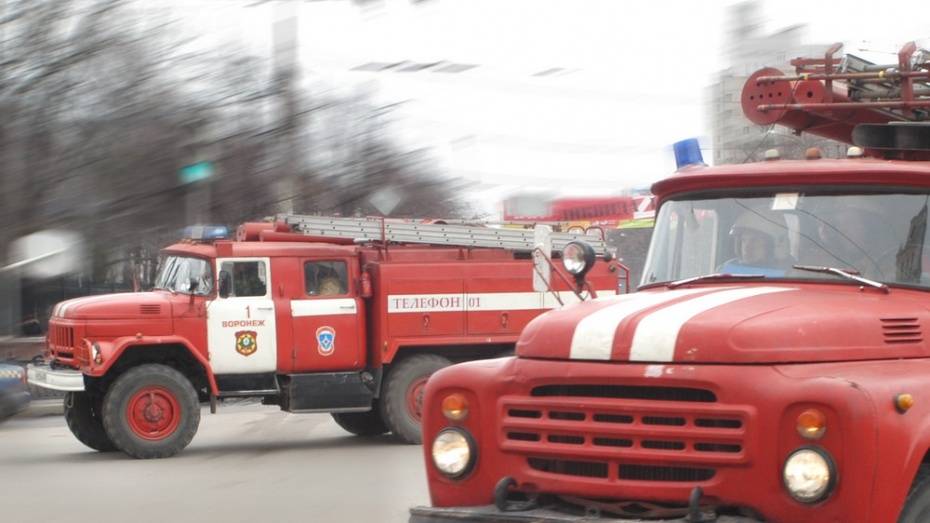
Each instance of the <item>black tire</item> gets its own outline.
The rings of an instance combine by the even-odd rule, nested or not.
[[[108,436],[117,448],[132,457],[140,459],[163,458],[173,456],[185,448],[196,434],[200,419],[200,408],[197,394],[191,383],[182,373],[168,366],[157,364],[146,364],[129,370],[119,376],[106,393],[102,406],[104,427]],[[169,423],[161,432],[154,430],[149,437],[144,437],[132,426],[141,424],[140,417],[151,415],[155,423],[164,423],[168,420],[177,420],[176,425]],[[137,415],[131,420],[128,412],[131,401],[135,401]],[[173,399],[175,406],[161,407]],[[144,390],[158,392],[146,394]]]
[[[930,465],[921,465],[913,482],[898,520],[899,523],[922,523],[930,520]]]
[[[350,433],[359,436],[377,436],[390,432],[382,417],[380,410],[376,404],[373,409],[367,412],[347,413],[331,413],[332,417],[339,426]]]
[[[103,424],[100,399],[85,392],[66,392],[64,399],[64,418],[73,435],[84,445],[99,452],[110,452],[117,449],[106,433]]]
[[[418,354],[402,360],[390,369],[384,384],[381,400],[381,412],[383,418],[397,440],[409,444],[418,444],[422,443],[421,427],[419,422],[410,411],[407,406],[407,398],[408,390],[419,378],[427,378],[435,372],[452,364],[449,360],[441,356],[430,354]]]

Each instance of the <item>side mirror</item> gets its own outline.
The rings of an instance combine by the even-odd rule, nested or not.
[[[194,277],[190,277],[188,281],[188,289],[187,289],[189,297],[189,303],[192,307],[194,303],[194,298],[196,291],[199,286],[199,279]]]
[[[222,269],[219,274],[219,296],[222,298],[226,298],[229,296],[231,287],[231,276],[229,272]]]
[[[373,294],[372,283],[370,274],[367,271],[362,273],[359,283],[359,291],[360,297],[365,298],[371,298]]]

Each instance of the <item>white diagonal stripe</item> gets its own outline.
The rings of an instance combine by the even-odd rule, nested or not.
[[[576,325],[571,342],[570,359],[609,360],[612,352],[616,330],[621,322],[626,318],[656,305],[699,292],[706,292],[707,289],[689,289],[652,293],[636,293],[609,298],[616,303],[595,312],[585,317]]]
[[[659,310],[643,318],[636,327],[630,353],[630,361],[668,362],[673,360],[679,332],[684,324],[697,315],[717,307],[750,297],[796,289],[781,287],[749,287],[718,292],[685,301]]]

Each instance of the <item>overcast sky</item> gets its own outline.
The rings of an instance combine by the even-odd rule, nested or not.
[[[434,0],[416,4],[403,0],[372,1],[365,8],[349,1],[292,2],[299,15],[299,61],[313,77],[335,88],[370,87],[386,102],[405,101],[400,112],[402,139],[406,145],[432,147],[449,173],[473,181],[473,193],[488,198],[529,187],[542,187],[565,193],[599,194],[648,184],[674,170],[670,144],[686,137],[701,137],[709,146],[707,87],[725,64],[722,48],[730,1],[512,0]],[[780,0],[762,3],[766,32],[795,24],[807,24],[806,43],[848,42],[847,47],[891,51],[912,38],[930,45],[930,3],[895,0],[895,11],[882,15],[874,2]],[[270,25],[283,9],[273,3],[200,1],[184,3],[185,19],[219,41],[231,35],[261,53],[270,48]],[[421,63],[446,62],[479,66],[459,73],[352,70],[365,64],[403,62]]]

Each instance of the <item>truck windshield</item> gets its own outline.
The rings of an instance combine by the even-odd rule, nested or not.
[[[761,192],[715,197],[702,196],[673,198],[663,204],[658,214],[652,243],[644,271],[642,285],[672,281],[715,273],[760,275],[765,278],[818,279],[837,280],[835,276],[794,269],[795,264],[832,267],[855,273],[870,279],[891,284],[930,286],[930,257],[927,221],[929,193],[911,192],[837,192],[835,188],[800,192]]]
[[[197,282],[193,295],[207,295],[212,292],[213,284],[212,270],[209,261],[199,258],[171,255],[163,258],[155,283],[155,288],[184,293],[191,294],[191,283],[192,279]]]

